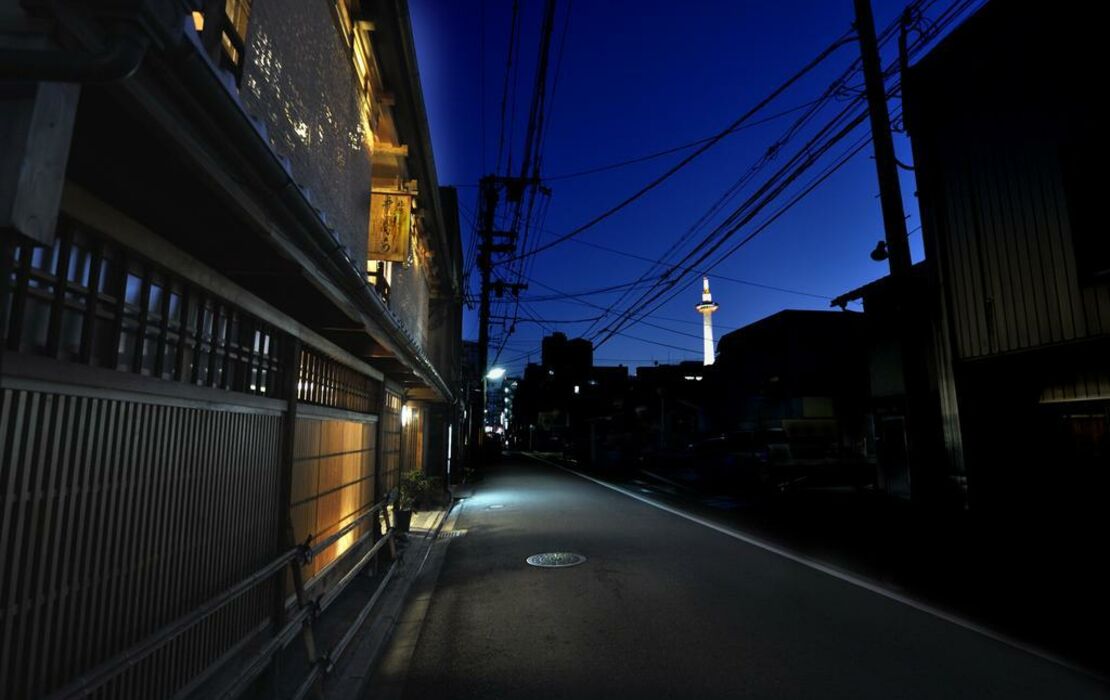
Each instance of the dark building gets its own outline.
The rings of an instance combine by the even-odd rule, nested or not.
[[[929,450],[919,482],[941,479],[966,489],[967,504],[975,511],[1027,516],[1033,503],[1042,523],[1094,518],[1110,472],[1110,419],[1110,246],[1095,213],[1096,185],[1107,153],[1094,96],[1088,87],[1099,41],[1078,4],[1064,3],[1045,13],[1022,2],[991,2],[905,73],[906,123],[912,138],[926,254],[906,292],[898,293],[888,278],[844,296],[863,298],[872,327],[882,328],[900,314],[915,317],[931,396],[922,418],[940,450]],[[888,398],[902,392],[899,355],[892,335],[884,348]]]
[[[637,367],[633,390],[637,418],[651,436],[646,447],[664,450],[684,447],[713,431],[712,405],[714,396],[713,379],[717,374],[715,366],[706,366],[700,361],[685,361],[680,363]]]
[[[873,457],[874,430],[868,397],[867,342],[864,315],[847,312],[785,310],[725,335],[719,341],[714,387],[716,423],[723,433],[745,432],[778,446],[781,460],[831,467],[839,463],[867,464]]]
[[[556,332],[542,339],[541,364],[528,364],[515,395],[514,430],[519,444],[530,445],[537,449],[563,449],[572,443],[571,403],[587,384],[592,367],[592,344],[587,340],[579,338],[568,340],[565,334]]]
[[[960,429],[972,507],[1023,511],[1033,497],[1046,511],[1074,516],[1103,510],[1096,500],[1110,484],[1110,419],[1110,241],[1097,209],[1107,152],[1102,112],[1090,87],[1098,60],[1099,30],[1085,18],[1086,8],[1077,3],[1054,4],[1051,13],[1034,10],[1026,3],[992,2],[915,66],[907,76],[907,122],[913,141],[927,251],[940,295],[943,326],[953,365],[947,426]]]
[[[223,694],[217,671],[231,669],[249,684],[266,667],[276,633],[291,639],[314,614],[314,600],[327,607],[366,563],[380,534],[377,510],[408,468],[443,474],[457,445],[461,261],[455,196],[436,180],[406,4],[398,1],[172,0],[21,2],[0,0],[0,135],[0,362],[0,556],[3,566],[0,666],[5,698],[43,697],[49,694],[146,697]]]
[[[959,430],[944,424],[954,419],[952,399],[951,358],[943,340],[944,332],[939,320],[938,293],[929,275],[929,264],[922,262],[913,266],[911,276],[900,293],[889,276],[842,295],[832,303],[844,306],[851,300],[862,300],[864,310],[860,348],[866,357],[866,370],[869,387],[867,406],[873,439],[873,453],[877,464],[877,487],[886,494],[904,499],[917,498],[958,506],[964,499],[966,484]],[[907,341],[915,348],[912,357],[923,380],[924,397],[916,403],[916,442],[911,449],[909,398],[904,348]],[[920,482],[930,480],[935,487],[926,497]]]
[[[542,339],[542,366],[555,376],[562,376],[571,381],[584,382],[593,364],[593,350],[591,341],[581,338],[567,339],[566,335],[560,332],[556,332]]]
[[[564,334],[556,332],[542,340],[542,364],[528,364],[522,377],[512,381],[517,385],[510,387],[512,402],[512,422],[510,429],[515,444],[538,450],[560,451],[585,463],[597,463],[615,460],[625,448],[622,437],[627,431],[622,417],[628,386],[628,367],[592,367],[592,345],[588,340],[577,338],[568,340]]]

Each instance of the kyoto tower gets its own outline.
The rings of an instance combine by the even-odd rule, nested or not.
[[[703,280],[702,301],[695,308],[703,317],[703,345],[704,355],[703,364],[707,366],[714,364],[714,349],[712,323],[711,316],[720,306],[712,300],[707,275]]]

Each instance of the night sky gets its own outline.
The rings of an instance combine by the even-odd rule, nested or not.
[[[570,12],[545,144],[542,172],[553,192],[541,242],[570,230],[623,199],[688,154],[688,150],[623,168],[572,178],[558,177],[641,156],[716,134],[851,28],[852,0],[794,0],[767,2],[558,1],[552,63],[559,60],[565,16]],[[810,195],[708,275],[720,310],[714,317],[716,337],[783,309],[828,309],[830,298],[886,274],[886,265],[868,257],[883,231],[870,145]],[[478,178],[494,169],[512,0],[409,0],[440,183],[460,186],[464,248],[472,246]],[[732,134],[647,196],[580,236],[579,240],[658,259],[788,127],[796,113]],[[648,321],[659,327],[637,324],[618,335],[595,350],[595,363],[637,365],[701,358],[700,318],[692,307],[699,299],[700,276],[690,275],[683,292]],[[569,293],[631,282],[651,264],[571,240],[537,256],[529,276],[538,283]],[[522,0],[522,64],[517,85],[515,147],[518,154],[531,93],[543,2]],[[858,55],[858,44],[849,43],[756,117],[766,117],[813,101]],[[582,301],[606,306],[621,294],[614,291],[573,300],[526,302],[527,312],[553,321],[589,318],[600,313]],[[540,338],[548,331],[536,323],[520,322],[497,361],[514,373],[539,357]],[[911,232],[920,225],[911,173],[903,173],[903,192]],[[904,1],[872,0],[879,29],[898,17]],[[477,305],[467,311],[463,337],[477,338]],[[575,337],[588,329],[590,323],[548,325]],[[895,134],[899,160],[912,163],[908,140]],[[846,104],[844,96],[815,117],[817,126]],[[773,290],[721,279],[717,274],[816,296]],[[521,298],[551,297],[554,293],[534,283]],[[920,232],[910,234],[914,261],[922,259]],[[935,16],[953,1],[936,0],[925,16]],[[851,138],[830,152],[813,173],[849,145]],[[895,42],[889,42],[883,60],[895,58]],[[477,272],[470,278],[471,293],[477,293]],[[805,132],[788,147],[804,143]]]

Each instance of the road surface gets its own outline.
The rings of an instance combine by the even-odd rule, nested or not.
[[[1036,655],[837,574],[744,541],[741,535],[688,520],[559,468],[522,458],[492,468],[460,507],[423,581],[423,593],[410,608],[372,687],[374,697],[435,698],[999,698],[1108,698],[1110,688],[1098,679]],[[544,569],[526,565],[528,555],[561,551],[581,553],[588,561],[572,568]]]

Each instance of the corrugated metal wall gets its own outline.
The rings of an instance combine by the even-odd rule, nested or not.
[[[948,146],[937,163],[944,169],[937,173],[944,184],[941,253],[951,291],[956,347],[960,358],[967,359],[1099,336],[1110,332],[1110,285],[1104,283],[1080,283],[1056,147],[1043,143],[1022,143],[1020,148],[1001,143],[969,144],[961,140]]]
[[[1105,367],[1090,368],[1059,367],[1041,393],[1040,403],[1066,402],[1084,400],[1110,399],[1110,370]]]
[[[4,388],[0,396],[0,485],[4,505],[0,529],[0,634],[0,672],[5,698],[38,697],[185,613],[273,558],[278,550],[278,489],[282,417],[275,414],[166,405],[145,401],[109,400]],[[262,584],[103,688],[100,696],[160,697],[179,687],[268,618],[270,587]]]

